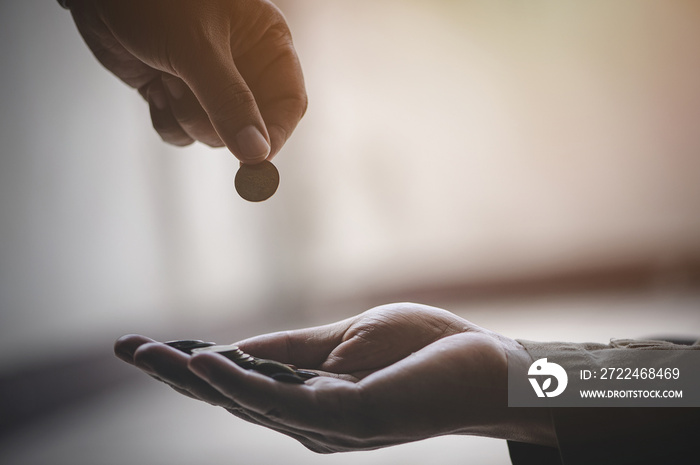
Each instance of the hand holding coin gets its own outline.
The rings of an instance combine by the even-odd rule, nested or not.
[[[272,2],[265,0],[234,1],[221,0],[174,1],[170,0],[60,0],[63,5],[69,7],[79,31],[97,58],[105,67],[131,87],[136,88],[149,104],[154,128],[166,142],[182,146],[198,141],[216,147],[226,145],[237,158],[246,163],[256,163],[276,154],[294,130],[306,110],[307,99],[302,72],[287,23],[282,13]]]

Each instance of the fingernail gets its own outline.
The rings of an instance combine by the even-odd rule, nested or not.
[[[237,134],[236,139],[239,151],[238,155],[241,159],[252,162],[264,160],[269,154],[270,150],[270,146],[265,138],[262,134],[256,127],[251,125],[244,128]]]
[[[168,92],[173,99],[178,100],[183,97],[185,93],[186,87],[185,83],[180,79],[176,77],[170,77],[168,78],[164,78],[163,81],[165,87]]]

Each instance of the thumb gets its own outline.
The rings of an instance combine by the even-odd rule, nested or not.
[[[322,326],[265,334],[246,339],[236,343],[243,351],[260,358],[265,358],[295,365],[301,368],[319,368],[336,346],[342,342],[343,336],[349,325],[351,320],[347,319],[336,323]]]
[[[180,76],[190,88],[207,114],[214,128],[223,142],[236,157],[244,163],[258,163],[266,159],[270,152],[270,139],[264,122],[252,92],[239,72],[229,54],[219,53],[212,56],[201,57],[193,67],[181,71]]]

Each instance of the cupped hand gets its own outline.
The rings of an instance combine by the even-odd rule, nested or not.
[[[212,146],[227,146],[243,163],[257,163],[276,154],[290,135],[305,112],[307,102],[302,73],[288,27],[282,14],[273,4],[265,0],[71,0],[70,8],[78,29],[98,60],[108,69],[127,84],[137,89],[149,103],[154,127],[165,141],[177,145],[187,145],[197,140]]]
[[[223,407],[239,417],[291,436],[312,450],[323,453],[377,448],[447,434],[473,434],[541,444],[554,444],[554,438],[548,412],[544,409],[507,408],[507,357],[523,357],[521,363],[530,363],[523,348],[515,341],[479,327],[447,311],[417,304],[393,304],[375,308],[349,319],[324,326],[257,336],[237,343],[246,353],[318,371],[322,376],[308,380],[304,385],[284,384],[252,371],[244,370],[219,354],[207,353],[190,356],[141,336],[124,336],[114,347],[118,356],[170,385],[183,394]]]

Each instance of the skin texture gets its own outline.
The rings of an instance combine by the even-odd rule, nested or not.
[[[104,66],[128,85],[137,89],[148,102],[154,127],[165,141],[180,146],[188,145],[197,140],[214,147],[227,146],[243,163],[256,163],[274,156],[292,133],[308,106],[301,69],[284,16],[272,3],[264,0],[74,0],[70,4],[72,14],[79,31],[96,57]]]
[[[515,341],[479,327],[447,311],[418,304],[391,304],[369,310],[355,317],[325,326],[261,335],[237,343],[241,349],[252,355],[318,371],[322,376],[308,380],[303,386],[280,383],[260,374],[242,369],[221,355],[208,353],[191,356],[142,336],[130,335],[119,338],[114,347],[118,357],[171,386],[180,393],[224,408],[244,420],[270,428],[294,438],[311,450],[321,453],[373,449],[448,434],[472,434],[546,445],[556,444],[549,414],[546,409],[507,408],[507,355],[524,364],[532,363],[523,348]]]

